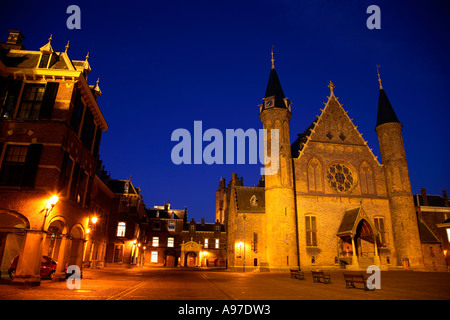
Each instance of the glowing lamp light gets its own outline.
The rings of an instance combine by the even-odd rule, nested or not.
[[[53,195],[47,202],[47,207],[48,209],[52,209],[56,204],[58,202],[59,198],[57,195]]]
[[[98,220],[98,218],[94,216],[91,220],[93,224],[97,224],[96,223]]]
[[[87,235],[88,234],[89,234],[91,230],[88,228],[86,230]]]

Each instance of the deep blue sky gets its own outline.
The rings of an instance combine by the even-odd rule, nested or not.
[[[61,52],[70,39],[69,58],[82,61],[89,50],[92,72],[87,79],[93,85],[99,76],[103,94],[98,101],[110,128],[102,135],[101,158],[114,179],[132,176],[133,184],[141,186],[147,206],[161,205],[169,199],[175,209],[187,206],[189,219],[213,221],[215,212],[215,193],[220,177],[230,180],[232,171],[244,177],[244,185],[254,185],[258,182],[260,165],[173,165],[170,156],[175,142],[169,140],[174,129],[185,128],[193,133],[193,121],[203,120],[203,128],[234,129],[261,128],[258,105],[264,95],[270,70],[270,48],[274,45],[276,67],[285,94],[292,102],[291,141],[310,124],[319,113],[329,93],[328,81],[334,81],[336,94],[375,154],[379,156],[378,141],[374,129],[376,123],[378,92],[376,65],[380,64],[384,88],[403,126],[403,134],[413,190],[417,194],[423,186],[429,194],[442,194],[443,187],[450,191],[449,149],[450,27],[450,10],[447,0],[415,1],[282,1],[210,1],[69,1],[3,1],[0,5],[0,41],[6,41],[9,29],[19,29],[26,35],[25,47],[37,51],[53,33],[52,47]],[[66,29],[66,8],[73,3],[81,8],[81,30]],[[381,8],[381,30],[368,30],[366,8],[373,3]]]

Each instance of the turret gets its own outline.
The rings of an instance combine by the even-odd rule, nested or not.
[[[391,215],[394,239],[394,243],[397,257],[397,264],[406,268],[410,267],[420,269],[424,268],[423,257],[416,215],[411,188],[408,168],[402,134],[402,125],[398,119],[382,86],[380,76],[378,72],[379,89],[380,88],[379,94],[377,124],[375,129],[378,136],[380,148],[381,158],[385,173],[387,189],[387,193]]]
[[[273,51],[272,52],[272,64],[265,96],[263,99],[264,103],[260,107],[260,117],[264,129],[267,129],[267,152],[272,155],[272,150],[271,129],[277,129],[279,133],[279,141],[278,145],[279,159],[279,167],[276,173],[264,175],[265,185],[266,220],[268,240],[267,241],[267,262],[270,269],[286,269],[293,266],[298,266],[298,256],[296,232],[295,204],[289,129],[289,124],[291,116],[291,102],[284,95],[274,64]],[[266,164],[267,168],[271,164]]]

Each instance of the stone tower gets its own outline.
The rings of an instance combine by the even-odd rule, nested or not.
[[[284,269],[294,266],[298,266],[298,249],[296,231],[297,233],[295,206],[294,188],[292,163],[289,130],[289,125],[291,114],[291,102],[285,97],[278,77],[274,66],[273,51],[272,53],[272,65],[268,83],[263,103],[260,107],[260,117],[264,129],[267,129],[267,153],[272,154],[271,152],[273,141],[271,141],[271,129],[278,129],[279,135],[279,161],[278,172],[271,174],[265,173],[265,192],[267,240],[267,262],[269,269],[273,270]],[[267,168],[271,164],[265,164]],[[266,262],[261,262],[262,266]]]
[[[381,157],[385,173],[388,197],[392,220],[392,224],[397,261],[397,265],[403,266],[405,268],[410,268],[420,269],[424,268],[422,251],[416,215],[410,183],[409,174],[405,152],[402,135],[402,126],[397,117],[381,84],[381,79],[379,78],[380,87],[379,96],[377,123],[375,128],[379,141]]]

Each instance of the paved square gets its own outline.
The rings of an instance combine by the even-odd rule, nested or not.
[[[331,284],[313,283],[311,273],[305,270],[305,280],[291,279],[288,273],[240,273],[224,271],[214,271],[202,269],[135,268],[131,269],[121,268],[106,268],[101,270],[84,269],[80,290],[69,290],[64,282],[53,282],[44,279],[39,287],[27,287],[8,284],[9,280],[2,279],[0,283],[0,300],[77,300],[81,299],[98,300],[317,300],[322,299],[345,300],[406,300],[415,299],[450,300],[450,273],[440,273],[405,271],[381,271],[381,290],[365,291],[361,289],[347,289],[345,283],[342,271],[331,271]]]

